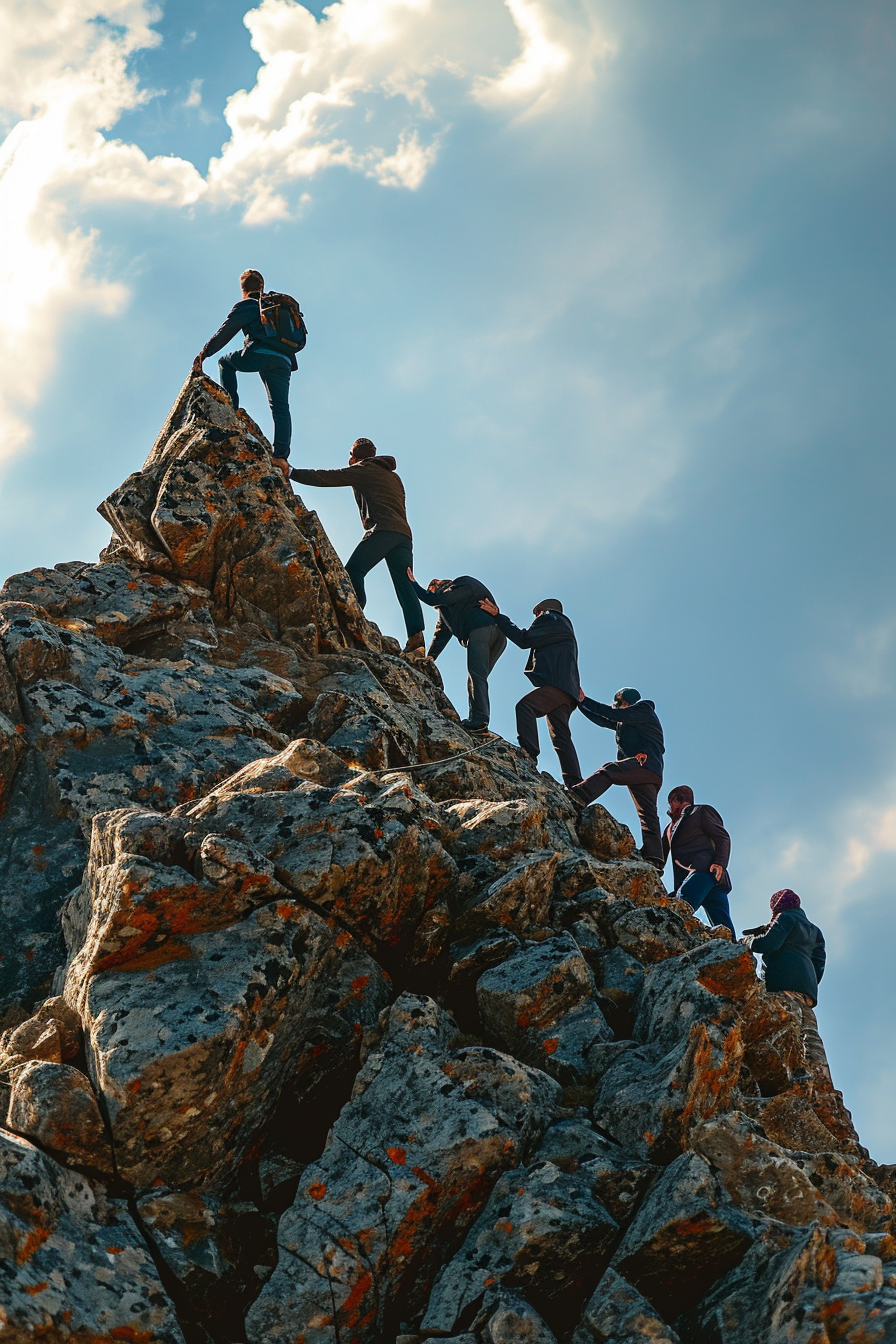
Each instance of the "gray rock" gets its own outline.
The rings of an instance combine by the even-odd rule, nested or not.
[[[490,1289],[487,1298],[489,1315],[481,1330],[482,1344],[557,1344],[555,1337],[542,1318],[524,1298],[513,1292]]]
[[[567,933],[527,946],[480,977],[476,990],[483,1027],[496,1042],[568,1084],[593,1075],[594,1070],[590,1058],[593,1048],[611,1040],[613,1035],[594,999],[594,979],[574,939]]]
[[[547,924],[554,874],[559,860],[555,851],[536,852],[513,867],[484,890],[465,903],[456,915],[455,927],[458,937],[472,937],[496,926],[522,936],[533,932]]]
[[[544,1075],[493,1051],[477,1049],[449,1050],[456,1025],[430,1001],[405,994],[389,1010],[385,1034],[356,1079],[352,1098],[334,1125],[323,1157],[304,1171],[296,1201],[279,1223],[279,1265],[247,1315],[248,1341],[292,1340],[304,1330],[308,1344],[331,1339],[335,1329],[362,1344],[381,1340],[385,1312],[412,1311],[416,1301],[424,1302],[438,1265],[452,1253],[479,1212],[500,1172],[526,1158],[547,1127],[558,1086]]]
[[[0,1244],[2,1248],[2,1318],[8,1339],[149,1339],[164,1344],[184,1344],[175,1312],[162,1286],[153,1261],[123,1202],[107,1200],[102,1188],[78,1173],[65,1170],[26,1140],[0,1130]]]
[[[712,1287],[713,1283],[741,1260],[755,1237],[751,1221],[731,1204],[709,1165],[694,1153],[685,1153],[672,1163],[650,1191],[612,1259],[613,1268],[643,1294],[666,1321],[693,1306]]]
[[[738,1082],[743,1054],[742,1040],[737,1025],[729,1030],[697,1021],[691,1024],[690,1036],[661,1056],[661,1046],[647,1046],[622,1052],[602,1076],[594,1109],[595,1123],[625,1147],[651,1161],[662,1164],[670,1161],[685,1148],[691,1126],[729,1107]]]
[[[423,1330],[449,1331],[461,1325],[464,1316],[492,1283],[512,1285],[544,1302],[581,1295],[609,1260],[618,1235],[618,1225],[594,1195],[589,1181],[582,1174],[562,1172],[548,1161],[531,1168],[508,1171],[498,1180],[486,1205],[458,1253],[445,1266],[437,1277],[422,1324]]]
[[[41,1145],[66,1164],[84,1167],[111,1176],[114,1172],[114,1164],[106,1130],[90,1080],[78,1070],[66,1064],[34,1060],[15,1072],[6,1122],[9,1129]]]
[[[680,1344],[679,1337],[673,1329],[657,1315],[650,1303],[616,1272],[611,1267],[606,1272],[585,1307],[581,1321],[572,1338],[572,1344],[648,1344]]]

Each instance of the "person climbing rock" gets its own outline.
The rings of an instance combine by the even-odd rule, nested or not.
[[[439,616],[427,654],[435,660],[454,636],[467,651],[468,689],[468,717],[462,720],[463,726],[471,732],[484,732],[488,727],[490,716],[488,677],[507,644],[506,636],[498,629],[495,617],[482,609],[479,603],[484,599],[494,603],[493,595],[486,586],[473,577],[464,575],[453,579],[432,579],[427,588],[420,587],[409,568],[408,577],[420,601],[437,609]]]
[[[535,688],[516,704],[516,719],[519,745],[536,762],[539,754],[538,717],[546,717],[549,731],[559,762],[564,783],[568,785],[581,781],[581,770],[569,728],[569,719],[578,702],[580,687],[577,660],[577,643],[572,623],[564,613],[560,601],[552,598],[543,600],[533,608],[534,622],[526,629],[520,629],[502,612],[491,598],[478,602],[483,611],[494,617],[499,630],[517,646],[531,651],[523,672]]]
[[[661,872],[665,866],[657,806],[658,791],[662,783],[664,747],[663,731],[652,701],[642,699],[639,692],[633,688],[623,688],[616,693],[613,705],[603,704],[580,694],[580,711],[590,720],[600,726],[616,730],[617,760],[606,764],[587,778],[568,790],[571,797],[585,807],[615,784],[627,786],[637,811],[642,833],[641,857]]]
[[[797,1070],[795,1077],[811,1075],[815,1065],[826,1085],[833,1087],[829,1067],[814,1011],[818,998],[818,986],[824,973],[826,958],[825,943],[821,930],[810,921],[802,908],[800,897],[790,889],[783,889],[771,895],[770,906],[773,917],[768,924],[744,931],[743,940],[752,952],[762,954],[762,975],[767,991],[780,997],[797,1020],[808,1070]]]
[[[379,563],[385,559],[404,618],[407,634],[406,652],[424,648],[424,620],[420,602],[408,575],[413,565],[413,546],[411,530],[407,520],[404,487],[396,471],[396,459],[391,456],[379,456],[373,442],[367,438],[359,438],[352,444],[348,467],[339,469],[292,469],[290,478],[300,484],[324,487],[351,486],[365,530],[364,536],[344,565],[363,609],[366,605],[365,576]]]
[[[273,445],[275,465],[286,474],[291,443],[292,424],[288,398],[291,372],[298,369],[295,353],[304,346],[304,323],[295,300],[288,300],[295,308],[282,317],[280,310],[288,305],[277,303],[263,309],[264,279],[260,272],[250,269],[240,275],[241,300],[236,303],[217,332],[207,341],[194,361],[193,372],[202,372],[203,361],[220,351],[242,330],[245,338],[243,348],[223,356],[219,361],[220,381],[235,409],[239,409],[237,372],[258,372],[264,385],[272,415],[274,430]],[[276,294],[269,296],[272,300],[287,300],[290,296]]]
[[[731,888],[727,867],[730,856],[730,837],[717,810],[706,804],[695,804],[693,791],[688,785],[675,787],[668,795],[668,814],[671,820],[663,835],[663,854],[666,859],[671,853],[673,869],[673,892],[696,910],[702,907],[712,925],[727,928],[735,939],[736,934],[730,915],[728,896]]]

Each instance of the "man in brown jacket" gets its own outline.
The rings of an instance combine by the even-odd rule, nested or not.
[[[695,911],[702,906],[712,926],[724,926],[736,937],[729,910],[728,895],[732,887],[727,871],[730,854],[730,837],[718,812],[707,804],[695,805],[693,790],[688,786],[678,786],[668,794],[670,823],[663,836],[663,855],[665,860],[672,852],[674,893],[686,901]]]
[[[408,577],[408,571],[413,569],[412,535],[406,515],[404,486],[396,472],[395,457],[377,455],[375,445],[368,438],[358,438],[351,447],[348,468],[325,470],[291,469],[290,478],[301,484],[326,487],[351,486],[366,533],[345,564],[362,609],[366,604],[364,577],[377,564],[385,558],[404,617],[408,638],[405,651],[424,648],[424,620],[420,602]]]

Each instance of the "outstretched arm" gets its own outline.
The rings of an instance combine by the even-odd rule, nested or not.
[[[429,606],[436,607],[439,605],[439,595],[431,592],[419,584],[416,580],[409,566],[407,572],[409,580],[420,601]]]
[[[357,468],[346,467],[339,469],[291,469],[290,474],[291,479],[302,484],[326,487],[351,486],[358,482]]]

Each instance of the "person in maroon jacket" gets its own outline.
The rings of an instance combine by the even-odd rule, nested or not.
[[[674,788],[668,796],[670,822],[663,835],[663,854],[665,860],[672,853],[674,892],[696,910],[702,906],[712,926],[724,926],[737,938],[730,914],[728,896],[732,886],[727,871],[730,854],[730,837],[718,812],[707,804],[695,804],[693,790],[687,785]]]

